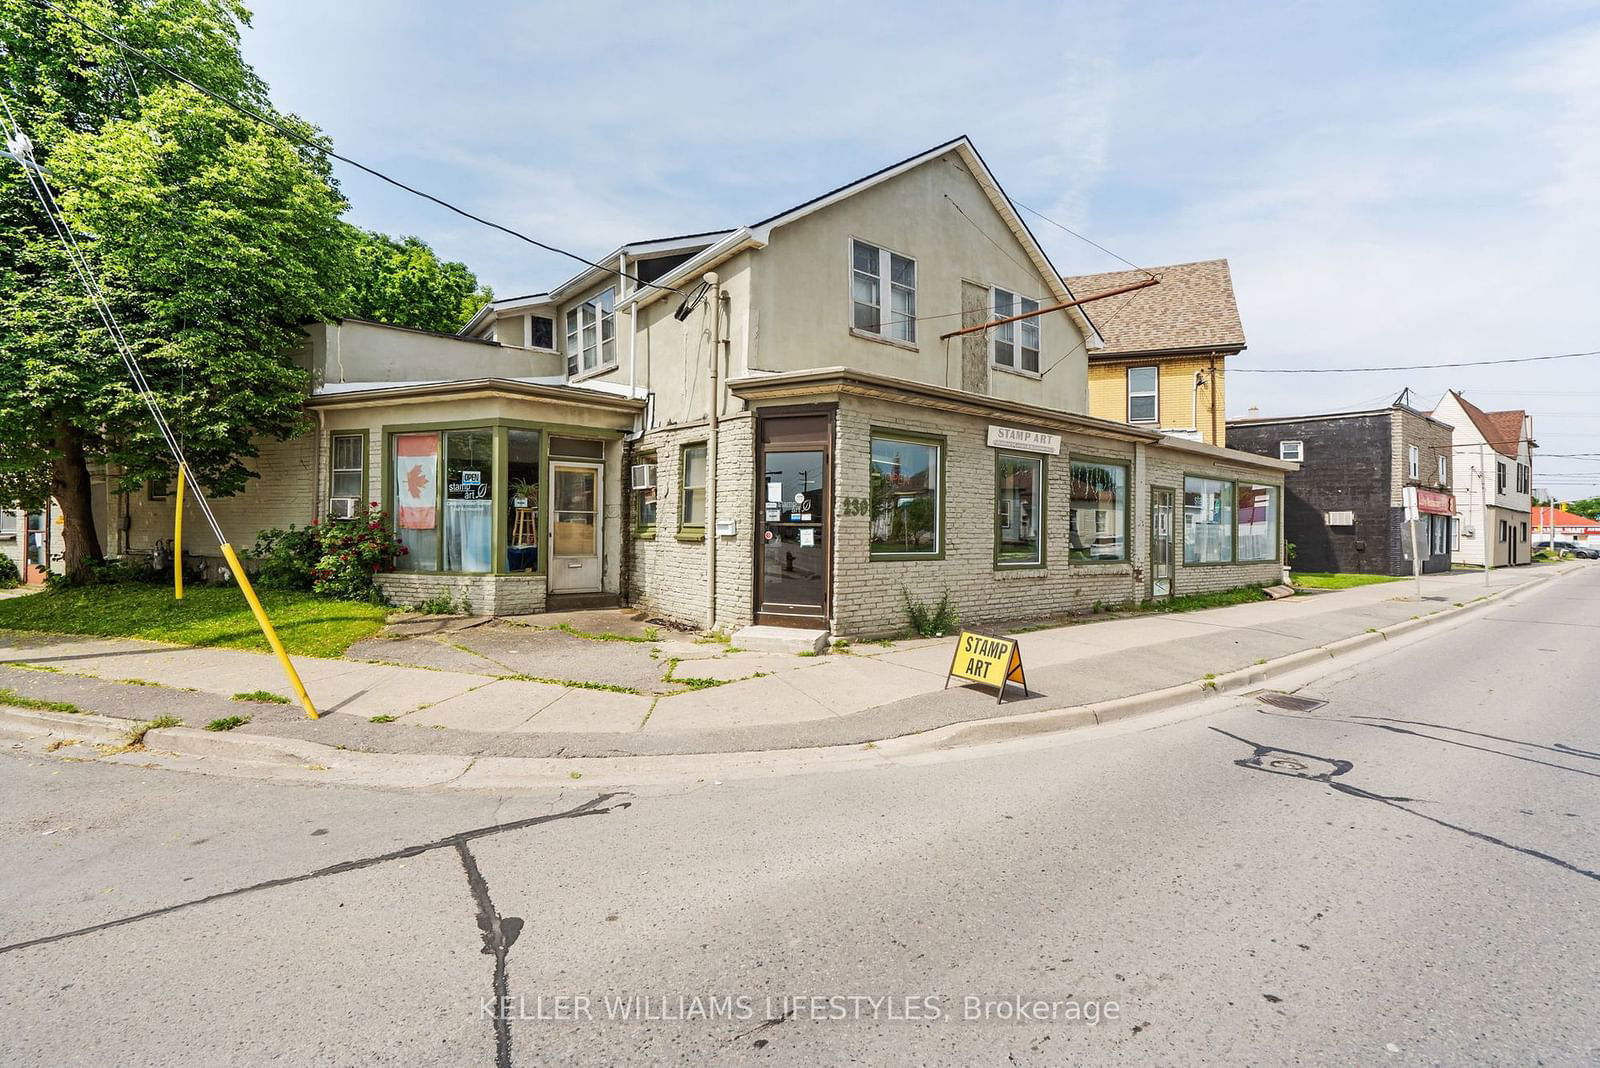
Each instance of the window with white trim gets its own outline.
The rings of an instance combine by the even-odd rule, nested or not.
[[[1303,442],[1299,440],[1286,440],[1279,443],[1279,449],[1280,459],[1289,461],[1302,462],[1304,458],[1304,451]]]
[[[335,433],[330,436],[330,473],[329,478],[330,498],[357,498],[357,508],[362,504],[366,494],[365,481],[365,436],[359,433]]]
[[[1158,423],[1159,405],[1158,401],[1159,369],[1156,365],[1127,368],[1127,422],[1132,423]]]
[[[1441,454],[1436,457],[1437,467],[1437,480],[1441,487],[1448,485],[1448,461],[1445,455]]]
[[[614,366],[617,362],[615,335],[615,303],[616,289],[612,287],[566,311],[566,351],[568,376],[573,377],[605,367]]]
[[[912,259],[860,240],[852,240],[851,266],[852,326],[854,330],[913,344],[916,339],[916,262]],[[887,315],[884,303],[885,292],[888,296]]]
[[[1038,316],[996,326],[991,329],[991,362],[993,366],[1035,374],[1039,372],[1040,330]],[[992,321],[1037,312],[1040,306],[1038,301],[995,287],[992,291]]]
[[[1410,445],[1408,448],[1408,479],[1414,482],[1418,480],[1420,476],[1420,448],[1416,445]]]

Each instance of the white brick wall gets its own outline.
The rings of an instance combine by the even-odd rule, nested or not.
[[[544,609],[546,592],[545,578],[541,575],[446,575],[421,572],[396,572],[377,576],[377,584],[392,604],[409,608],[444,594],[459,605],[464,598],[471,614],[508,615],[538,612]]]
[[[747,414],[719,421],[717,477],[717,518],[736,522],[736,536],[717,539],[717,620],[707,621],[707,546],[703,539],[684,541],[679,538],[682,448],[707,441],[706,423],[660,428],[644,436],[635,446],[635,457],[653,451],[657,468],[657,520],[654,538],[636,538],[629,529],[633,552],[629,602],[652,614],[701,627],[737,628],[753,620],[753,547],[754,423]],[[636,525],[630,504],[629,527]]]
[[[836,441],[833,629],[837,634],[870,636],[905,630],[905,591],[932,606],[948,588],[964,622],[979,623],[1023,620],[1142,600],[1147,594],[1149,484],[1153,480],[1178,492],[1176,527],[1181,531],[1183,472],[1210,473],[1222,478],[1242,478],[1238,472],[1215,471],[1192,455],[1078,435],[1063,435],[1062,455],[1047,457],[1046,568],[1018,570],[994,567],[995,450],[987,446],[987,419],[934,413],[882,402],[845,397],[839,412]],[[945,436],[944,556],[935,560],[870,560],[868,517],[839,514],[842,499],[869,497],[870,434],[873,427]],[[1070,456],[1127,461],[1132,485],[1131,560],[1125,563],[1069,563]],[[1274,583],[1282,576],[1279,562],[1183,568],[1180,543],[1175,578],[1176,593],[1187,594]],[[1251,477],[1252,481],[1282,486],[1279,476]]]

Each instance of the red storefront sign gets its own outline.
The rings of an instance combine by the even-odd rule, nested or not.
[[[1418,510],[1422,513],[1448,516],[1455,514],[1454,498],[1451,494],[1430,490],[1419,487],[1416,489]]]

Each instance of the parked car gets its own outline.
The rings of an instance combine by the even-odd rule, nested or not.
[[[1600,547],[1583,545],[1565,539],[1557,539],[1552,543],[1549,538],[1534,541],[1534,549],[1549,549],[1553,546],[1556,551],[1584,559],[1600,559]]]

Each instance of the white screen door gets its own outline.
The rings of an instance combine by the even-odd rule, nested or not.
[[[548,585],[551,592],[599,592],[602,588],[603,523],[602,470],[600,465],[557,462],[551,464],[551,562]]]

